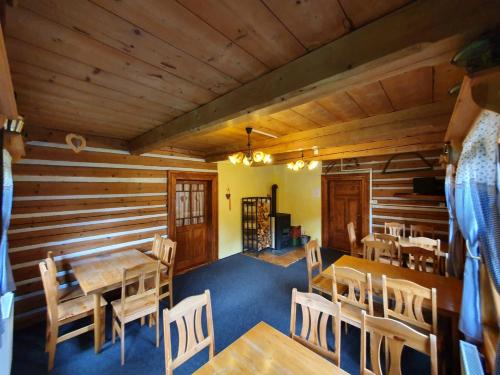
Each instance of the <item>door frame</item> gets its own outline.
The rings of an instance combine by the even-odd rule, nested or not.
[[[361,229],[362,237],[366,236],[369,232],[370,214],[370,195],[369,176],[364,173],[339,173],[341,174],[325,175],[321,175],[321,223],[322,243],[325,248],[329,242],[328,219],[328,205],[329,201],[328,188],[329,181],[356,180],[361,181],[362,196],[361,203],[362,227]]]
[[[176,214],[176,185],[178,180],[193,181],[206,181],[208,193],[206,197],[209,205],[207,212],[207,249],[209,249],[209,263],[218,260],[218,175],[213,173],[193,172],[168,171],[167,176],[167,206],[168,216],[167,220],[168,226],[168,237],[175,241],[175,230],[176,226],[175,222]],[[182,273],[189,269],[179,271]]]

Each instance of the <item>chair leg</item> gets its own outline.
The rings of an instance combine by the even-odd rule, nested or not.
[[[112,344],[114,344],[116,339],[116,328],[115,330],[116,316],[114,308],[112,311]]]
[[[123,367],[125,360],[125,325],[122,321],[121,326],[121,333],[120,337],[121,343],[121,364]]]
[[[58,333],[58,328],[56,327],[51,327],[50,331],[50,335],[48,347],[49,358],[48,365],[48,371],[50,371],[53,369],[54,365],[55,356],[56,348]]]
[[[171,281],[168,285],[169,295],[169,301],[170,303],[169,308],[172,309],[173,307],[173,285]]]
[[[140,323],[142,327],[145,323],[145,317],[141,317],[140,322]]]
[[[159,325],[160,327],[159,320],[159,308],[158,308],[155,314],[156,328],[156,347],[159,347],[160,340],[159,339]]]
[[[106,308],[104,307],[102,307],[101,318],[101,347],[105,342],[105,331],[106,313]]]

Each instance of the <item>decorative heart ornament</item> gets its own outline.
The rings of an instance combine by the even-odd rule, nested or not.
[[[86,147],[86,141],[84,137],[73,133],[71,133],[66,136],[66,142],[71,148],[75,153],[78,153]]]

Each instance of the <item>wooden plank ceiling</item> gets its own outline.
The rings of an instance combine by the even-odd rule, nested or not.
[[[15,7],[8,7],[6,22],[6,43],[19,110],[26,118],[28,125],[130,140],[161,124],[165,123],[315,49],[406,5],[410,0],[318,0],[314,1],[250,0],[243,1],[221,0],[140,0],[18,0]],[[281,137],[295,133],[404,110],[446,100],[448,89],[461,79],[463,73],[447,64],[418,69],[393,77],[333,94],[274,114],[253,119],[249,124],[232,126],[205,134],[192,135],[176,140],[172,147],[189,150],[208,156],[221,154],[244,147],[246,140],[244,127],[249,126]],[[253,140],[257,146],[269,138],[254,133]]]

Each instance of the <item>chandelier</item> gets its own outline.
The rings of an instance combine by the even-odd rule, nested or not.
[[[247,145],[247,150],[245,153],[241,152],[235,153],[229,156],[228,158],[231,163],[235,165],[242,164],[246,166],[251,166],[254,162],[259,163],[270,164],[272,161],[271,155],[267,154],[262,151],[253,151],[251,147],[251,143],[250,136],[253,130],[251,127],[247,127],[246,130],[248,140]]]
[[[301,159],[287,163],[287,168],[294,171],[299,171],[307,167],[308,170],[312,170],[316,168],[319,164],[319,160],[304,161],[304,153],[302,150]]]

